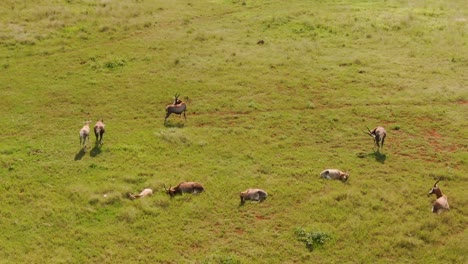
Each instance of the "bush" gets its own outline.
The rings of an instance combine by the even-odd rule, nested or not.
[[[295,231],[296,236],[297,236],[299,241],[301,241],[305,242],[306,246],[306,248],[310,251],[312,251],[315,247],[319,246],[323,246],[326,241],[330,239],[329,235],[323,232],[306,232],[304,229],[300,228],[296,228]]]

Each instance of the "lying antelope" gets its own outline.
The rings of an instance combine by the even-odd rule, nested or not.
[[[105,123],[104,125],[102,118],[99,122],[98,120],[94,127],[94,131],[96,139],[96,143],[97,142],[101,145],[102,145],[102,141],[103,135],[105,132]]]
[[[371,130],[367,127],[368,132],[364,132],[372,137],[373,137],[375,144],[377,147],[378,148],[382,148],[384,144],[384,141],[386,136],[386,132],[384,128],[380,126],[379,126]]]
[[[181,101],[179,98],[180,94],[178,93],[177,93],[174,98],[174,102],[171,104],[166,106],[166,111],[165,122],[166,124],[167,119],[172,113],[180,115],[183,113],[185,121],[186,119],[186,113],[185,115],[186,110],[186,106],[185,102]]]
[[[171,198],[176,195],[181,195],[184,193],[191,193],[195,194],[200,193],[204,191],[204,187],[200,183],[194,182],[182,182],[177,185],[178,186],[172,187],[170,186],[168,190],[164,185],[164,188],[167,194],[171,196]]]
[[[248,189],[245,191],[240,193],[240,200],[241,200],[240,204],[242,205],[244,204],[246,200],[257,201],[262,202],[266,199],[268,195],[267,192],[261,189]]]
[[[428,194],[429,197],[431,194],[435,194],[437,198],[433,204],[432,208],[432,212],[435,213],[440,213],[444,210],[449,210],[449,205],[448,200],[446,196],[442,194],[442,192],[438,186],[437,187],[438,180],[431,189]]]
[[[80,137],[80,146],[82,146],[85,151],[86,149],[86,141],[89,137],[90,131],[89,124],[92,122],[90,121],[85,121],[85,124],[81,129],[79,133]]]
[[[141,194],[135,194],[135,195],[131,193],[128,193],[129,198],[133,200],[139,198],[141,198],[147,196],[152,196],[153,192],[152,189],[147,188],[145,189],[141,192],[139,193]]]
[[[343,172],[337,169],[328,169],[321,172],[320,175],[322,178],[331,179],[335,179],[343,181],[341,182],[345,182],[347,181],[349,177],[349,173]]]

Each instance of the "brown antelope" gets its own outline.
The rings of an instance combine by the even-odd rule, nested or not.
[[[322,178],[331,179],[335,179],[345,182],[349,179],[349,173],[343,172],[337,169],[328,169],[321,172],[320,175]]]
[[[369,135],[374,139],[375,144],[379,150],[380,147],[381,148],[383,148],[384,142],[386,136],[386,132],[384,128],[380,126],[379,126],[371,130],[367,127],[368,132],[364,132]]]
[[[103,135],[105,132],[105,123],[104,125],[102,118],[99,122],[98,120],[94,127],[94,131],[96,139],[96,142],[102,145],[102,141]]]
[[[432,208],[432,212],[435,213],[439,214],[440,213],[444,210],[449,210],[449,205],[448,200],[446,196],[442,194],[442,192],[438,186],[437,187],[437,183],[440,181],[438,179],[436,182],[429,192],[428,195],[429,197],[431,194],[435,194],[437,198],[434,202]]]
[[[178,93],[177,93],[174,98],[174,102],[171,104],[166,106],[166,111],[165,122],[166,124],[167,119],[172,113],[180,115],[183,113],[185,121],[186,119],[186,113],[185,115],[186,110],[186,106],[185,102],[181,101],[179,98],[180,94]]]
[[[153,194],[153,190],[148,188],[144,189],[144,190],[139,193],[141,194],[135,194],[135,195],[131,193],[128,193],[129,198],[133,200],[139,198],[141,198],[147,196],[151,196]]]
[[[89,123],[90,125],[91,121],[85,121],[85,123],[83,127],[81,129],[79,133],[80,137],[80,146],[82,146],[85,151],[86,149],[86,141],[89,137],[90,132]]]
[[[261,189],[248,189],[245,191],[240,193],[240,204],[242,205],[244,204],[246,200],[257,201],[262,202],[266,199],[268,195],[267,192]]]
[[[178,186],[172,187],[170,186],[168,190],[164,185],[164,188],[166,192],[171,198],[176,195],[181,195],[184,193],[191,193],[195,194],[200,193],[204,191],[204,187],[200,183],[194,182],[182,182],[177,185]]]

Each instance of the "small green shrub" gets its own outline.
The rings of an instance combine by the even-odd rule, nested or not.
[[[126,61],[123,59],[115,59],[104,63],[104,67],[110,69],[114,69],[122,67],[126,65]]]
[[[302,228],[295,228],[295,233],[298,238],[298,240],[304,242],[306,245],[306,247],[309,251],[313,251],[314,248],[318,246],[322,246],[324,245],[326,241],[330,239],[329,235],[323,232],[307,232]]]

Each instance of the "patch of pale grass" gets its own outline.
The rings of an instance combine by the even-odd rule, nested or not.
[[[183,129],[174,128],[170,128],[170,129],[161,130],[161,131],[156,133],[156,136],[162,140],[169,143],[176,144],[176,145],[180,144],[188,146],[192,144],[192,141],[189,136],[187,136]]]
[[[139,210],[133,207],[128,207],[126,208],[122,208],[118,216],[119,220],[130,224],[133,223],[138,220]]]

